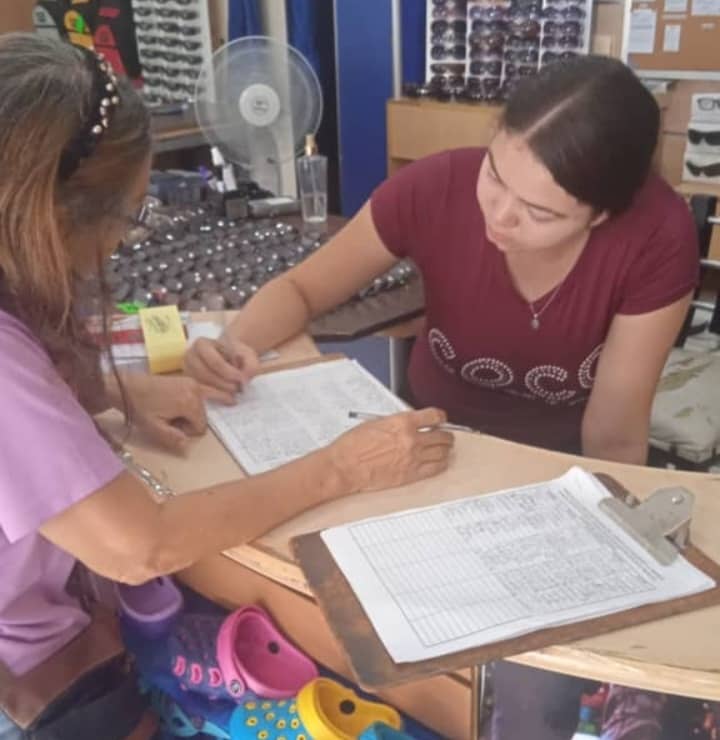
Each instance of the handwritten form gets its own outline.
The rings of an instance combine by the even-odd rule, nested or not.
[[[421,660],[491,643],[532,631],[703,591],[713,587],[714,581],[679,556],[671,566],[662,566],[597,507],[600,500],[610,495],[597,479],[579,468],[572,468],[561,479],[357,522],[323,531],[322,537],[357,596],[389,654],[398,663]]]
[[[208,403],[208,422],[220,440],[249,475],[270,470],[327,445],[359,422],[348,417],[350,409],[388,415],[408,408],[357,362],[344,359],[257,376],[238,398],[238,405],[231,407]]]

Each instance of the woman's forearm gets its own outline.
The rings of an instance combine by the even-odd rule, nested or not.
[[[301,332],[313,317],[313,310],[291,279],[286,274],[268,283],[250,300],[233,321],[225,329],[224,334],[251,346],[259,354],[275,347]]]

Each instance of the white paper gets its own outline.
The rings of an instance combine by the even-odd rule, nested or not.
[[[657,20],[657,15],[656,11],[649,9],[634,9],[631,14],[629,38],[629,53],[652,53],[654,49]]]
[[[720,0],[692,0],[692,7],[691,14],[694,16],[720,16]]]
[[[668,14],[677,13],[686,13],[687,11],[688,4],[687,0],[665,0],[664,5],[664,13]]]
[[[188,343],[192,343],[199,338],[205,338],[215,340],[221,336],[224,327],[213,321],[200,321],[192,320],[187,326]]]
[[[213,321],[196,321],[194,320],[189,323],[187,328],[188,340],[188,344],[192,344],[197,338],[205,338],[213,340],[219,339],[223,330],[223,326]],[[280,354],[274,350],[270,350],[260,356],[260,361],[263,362],[279,358]]]
[[[351,410],[382,414],[394,413],[407,409],[406,405],[356,362],[344,359],[257,376],[238,398],[237,406],[230,407],[208,402],[208,421],[212,429],[237,461],[249,474],[257,474],[275,468],[327,445],[359,422],[348,417]]]
[[[663,51],[666,52],[679,52],[680,47],[681,29],[681,25],[677,24],[667,24],[664,28]]]
[[[598,502],[610,494],[598,481],[580,468],[573,468],[560,478],[549,482],[370,519],[323,531],[322,537],[354,591],[394,662],[411,662],[476,647],[547,627],[607,614],[708,589],[715,583],[681,557],[668,567],[658,564],[640,545],[598,508]]]

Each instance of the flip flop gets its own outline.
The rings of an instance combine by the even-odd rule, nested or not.
[[[227,617],[220,628],[217,640],[217,659],[228,693],[235,698],[241,697],[247,690],[263,698],[279,699],[293,697],[308,683],[318,676],[317,668],[309,658],[286,639],[275,626],[268,614],[259,607],[251,606],[237,610]]]
[[[329,679],[318,678],[306,685],[298,694],[295,700],[267,700],[244,697],[232,715],[230,722],[230,735],[232,740],[355,740],[364,729],[377,722],[382,722],[390,727],[400,729],[402,719],[394,709],[386,705],[361,699],[352,691]]]

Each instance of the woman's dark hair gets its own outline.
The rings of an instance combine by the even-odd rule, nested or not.
[[[512,94],[501,118],[501,128],[524,137],[533,153],[549,170],[558,184],[569,193],[596,210],[616,214],[629,207],[635,194],[647,178],[658,139],[660,115],[658,106],[653,96],[630,69],[618,60],[601,56],[582,56],[548,65],[535,76],[523,80]]]
[[[126,212],[128,195],[151,149],[149,114],[127,80],[117,83],[117,101],[106,129],[94,147],[79,146],[85,156],[77,157],[78,137],[87,136],[99,109],[97,71],[87,53],[67,43],[33,34],[17,33],[0,36],[0,308],[17,316],[39,339],[68,383],[80,394],[88,389],[88,373],[97,377],[97,356],[78,317],[78,281],[74,267],[75,240],[78,234],[101,233],[108,220]],[[97,253],[98,273],[104,255]]]

